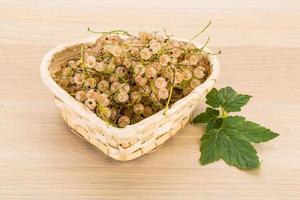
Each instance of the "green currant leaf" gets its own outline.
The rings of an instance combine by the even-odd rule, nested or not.
[[[224,88],[223,88],[218,91],[218,90],[214,88],[207,94],[206,99],[206,103],[211,106],[211,107],[216,108],[222,107],[225,111],[230,112],[234,112],[241,111],[241,107],[247,104],[251,97],[251,96],[248,95],[238,94],[230,87],[226,87]]]
[[[213,118],[209,120],[206,127],[206,130],[209,131],[213,129],[218,129],[222,126],[223,120],[223,118]]]
[[[209,132],[207,132],[202,136],[201,141],[201,145],[200,149],[201,153],[201,156],[199,160],[202,165],[205,165],[218,160],[221,158],[220,155],[220,153],[219,144],[217,144],[219,135],[219,130],[215,129],[214,129]]]
[[[222,125],[222,128],[228,130],[233,131],[233,130],[237,131],[239,136],[241,137],[245,140],[255,143],[265,142],[270,140],[278,136],[279,134],[272,132],[271,130],[260,125],[250,121],[245,121],[247,120],[243,117],[239,116],[230,116],[226,118],[225,118]]]
[[[205,165],[218,160],[221,158],[229,165],[232,165],[240,169],[254,169],[258,168],[260,163],[258,158],[256,154],[257,153],[253,146],[247,141],[240,138],[236,133],[236,131],[231,132],[227,130],[219,129],[213,129],[204,134],[201,139],[201,144],[200,153],[201,151],[200,164]]]
[[[193,119],[193,123],[206,123],[210,120],[219,116],[219,111],[215,109],[208,107],[206,108],[206,112],[202,113],[198,115]]]
[[[256,169],[260,166],[260,162],[255,149],[249,142],[240,138],[236,132],[232,132],[225,129],[220,131],[221,133],[219,137],[219,144],[220,154],[222,158],[228,165],[232,165],[240,169]]]
[[[225,118],[216,118],[212,119],[208,122],[207,127],[205,134],[201,137],[201,146],[200,150],[201,152],[200,163],[204,165],[220,159],[221,157],[228,165],[232,165],[240,169],[257,169],[260,165],[259,159],[255,148],[249,143],[252,142],[256,143],[261,142],[265,142],[274,138],[278,136],[278,134],[273,132],[270,130],[255,123],[245,120],[245,118],[238,116],[230,116]]]

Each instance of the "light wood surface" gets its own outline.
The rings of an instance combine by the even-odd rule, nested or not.
[[[1,199],[165,199],[300,199],[300,66],[300,4],[298,0],[261,0],[199,1],[160,0],[142,1],[127,0],[109,1],[84,0],[68,1],[64,0],[46,1],[31,0],[27,1],[7,0],[0,0],[0,194]],[[203,27],[209,20],[213,20],[213,24],[199,41],[209,35],[212,40],[210,47],[215,50],[222,49],[223,53],[220,57],[221,67],[221,75],[217,87],[229,85],[239,91],[255,96],[242,113],[250,120],[258,122],[281,134],[276,140],[258,146],[259,154],[263,162],[260,170],[250,172],[240,171],[226,165],[221,161],[207,166],[200,166],[198,162],[199,154],[199,139],[204,132],[201,126],[188,126],[156,152],[131,162],[118,162],[110,159],[83,140],[71,133],[66,127],[53,101],[51,93],[41,82],[39,74],[39,66],[42,56],[51,48],[61,43],[91,36],[85,29],[90,26],[98,30],[106,30],[121,28],[133,32],[140,30],[160,30],[164,28],[179,37],[189,38]]]

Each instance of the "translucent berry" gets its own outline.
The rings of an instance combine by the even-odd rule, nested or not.
[[[122,85],[121,83],[121,86],[119,90],[120,92],[124,93],[128,93],[130,91],[130,87],[127,83],[123,83]]]
[[[96,101],[93,99],[88,99],[85,101],[85,105],[91,110],[94,110],[96,107]]]
[[[115,74],[111,74],[109,77],[109,82],[111,82],[111,83],[119,81],[119,76],[118,76]]]
[[[105,70],[106,66],[104,62],[98,62],[100,63],[97,62],[94,67],[96,71],[101,72]]]
[[[165,88],[161,88],[160,90],[159,88],[158,95],[160,99],[167,99],[169,95],[169,91]]]
[[[114,72],[116,67],[114,63],[112,62],[110,62],[106,67],[106,69],[110,72]]]
[[[190,87],[193,89],[197,87],[197,86],[201,84],[201,81],[199,79],[193,78],[190,82]]]
[[[96,89],[92,89],[88,90],[88,92],[86,93],[86,97],[89,99],[93,99],[96,100],[100,94],[100,92]]]
[[[155,68],[158,74],[162,69],[162,65],[158,62],[154,62],[150,65]]]
[[[199,59],[200,58],[196,55],[191,55],[189,59],[190,64],[192,65],[196,65],[198,63]]]
[[[151,53],[156,53],[160,50],[161,46],[161,44],[155,40],[151,40],[149,43],[150,47],[148,48],[153,52]]]
[[[132,103],[137,103],[141,101],[141,94],[139,92],[135,91],[134,91],[130,93],[130,99]]]
[[[84,102],[87,98],[87,96],[85,92],[83,91],[77,91],[75,95],[75,99],[81,102]]]
[[[185,80],[190,80],[191,79],[193,75],[191,71],[188,69],[184,69],[182,73],[184,81]]]
[[[147,84],[147,79],[142,77],[143,76],[137,75],[135,78],[135,80],[139,86],[143,87],[144,86]]]
[[[148,78],[155,78],[157,75],[157,70],[153,67],[147,67],[145,73],[145,74],[147,77]]]
[[[110,53],[115,57],[120,57],[122,53],[122,48],[118,45],[111,45],[109,49]]]
[[[144,105],[140,103],[133,105],[133,109],[134,113],[139,114],[143,114],[144,110]]]
[[[140,52],[140,54],[141,58],[146,60],[150,59],[152,55],[151,51],[147,48],[143,48]]]
[[[142,114],[146,117],[150,117],[149,116],[153,115],[153,110],[151,106],[145,106],[144,109],[144,113]]]
[[[91,77],[89,78],[87,78],[84,83],[86,88],[88,89],[95,88],[97,83],[95,79]]]
[[[140,75],[140,76],[144,74],[145,73],[145,69],[144,65],[140,64],[141,63],[136,63],[135,65],[134,63],[133,70],[134,75]]]
[[[78,73],[74,75],[74,81],[75,83],[80,85],[83,84],[85,80],[85,76],[82,74],[81,74]]]
[[[172,50],[172,55],[178,58],[182,53],[182,50],[179,48],[175,48],[173,49]]]
[[[160,77],[156,79],[155,82],[155,86],[160,89],[163,88],[165,88],[167,86],[167,82],[166,81],[163,77]]]
[[[100,104],[98,105],[104,106],[108,106],[110,103],[110,101],[107,94],[103,93],[97,96],[97,102]]]
[[[175,77],[174,84],[180,84],[183,80],[183,76],[181,72],[175,72]]]
[[[142,120],[143,120],[143,116],[142,116],[138,114],[137,114],[133,116],[133,120],[134,122],[138,122]]]
[[[157,96],[153,91],[150,95],[151,100],[154,102],[160,101],[159,100]]]
[[[118,109],[114,107],[113,108],[112,106],[111,111],[110,119],[114,121],[117,119],[118,115]]]
[[[168,55],[164,54],[165,55],[160,56],[159,61],[161,65],[166,66],[167,66],[167,65],[170,61],[170,57]]]
[[[95,57],[90,55],[91,56],[87,56],[86,59],[86,66],[89,68],[94,68],[94,67],[96,63],[96,58]]]
[[[194,76],[199,79],[200,79],[204,78],[205,75],[204,70],[202,67],[196,67],[193,71]]]
[[[127,101],[129,99],[129,95],[127,93],[119,92],[116,94],[115,93],[115,98],[117,102],[123,103]]]
[[[109,85],[108,81],[104,80],[101,80],[97,85],[98,90],[101,92],[103,92],[109,89]]]
[[[121,83],[119,82],[113,82],[110,87],[110,91],[113,93],[117,92],[120,88],[121,87]]]
[[[138,57],[140,55],[140,51],[138,47],[131,47],[130,50],[131,55],[135,57]]]
[[[97,113],[102,117],[106,119],[110,118],[112,113],[111,109],[107,107],[99,106],[97,108]]]
[[[130,124],[130,118],[128,116],[124,115],[122,116],[118,119],[118,123],[119,127],[123,128],[128,125]]]
[[[115,70],[116,75],[120,77],[123,77],[126,73],[126,68],[122,67],[117,67]]]

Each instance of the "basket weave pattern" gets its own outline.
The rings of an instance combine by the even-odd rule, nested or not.
[[[126,126],[125,128],[119,128],[110,126],[98,117],[81,103],[78,102],[59,86],[51,77],[51,71],[57,69],[59,66],[80,53],[80,44],[91,44],[95,42],[96,38],[89,38],[87,39],[62,45],[53,49],[46,54],[42,61],[40,70],[43,81],[55,95],[55,103],[60,108],[63,118],[68,125],[71,131],[81,136],[90,143],[110,157],[117,160],[124,161],[131,160],[146,154],[156,149],[185,126],[190,119],[193,111],[214,85],[219,72],[219,64],[216,56],[208,56],[212,66],[211,73],[206,81],[193,90],[190,94],[176,102],[172,106],[168,111],[166,115],[163,114],[163,110],[135,124]]]

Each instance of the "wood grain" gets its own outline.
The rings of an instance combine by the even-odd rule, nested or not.
[[[157,0],[147,1],[124,0],[102,1],[93,0],[89,1],[80,0],[74,1],[0,0],[0,174],[0,199],[194,199],[300,199],[300,106],[299,102],[300,94],[300,56],[300,3],[296,0],[271,0],[267,1],[255,0],[206,1],[194,0],[187,1],[171,0],[161,1]],[[61,43],[91,36],[85,29],[89,26],[99,30],[122,28],[134,33],[140,30],[160,30],[164,28],[179,37],[189,38],[205,25],[209,20],[213,20],[213,25],[198,41],[205,40],[208,34],[212,40],[210,47],[215,50],[222,49],[223,53],[220,57],[221,67],[221,75],[218,83],[219,87],[230,85],[239,91],[255,96],[242,113],[247,119],[259,122],[281,134],[278,139],[262,145],[257,145],[260,157],[263,161],[261,170],[248,172],[229,167],[221,161],[204,167],[198,164],[199,152],[199,139],[203,133],[202,126],[189,126],[169,141],[158,151],[142,158],[129,162],[122,162],[113,161],[68,130],[52,100],[52,95],[40,80],[39,67],[42,56],[51,48]]]

